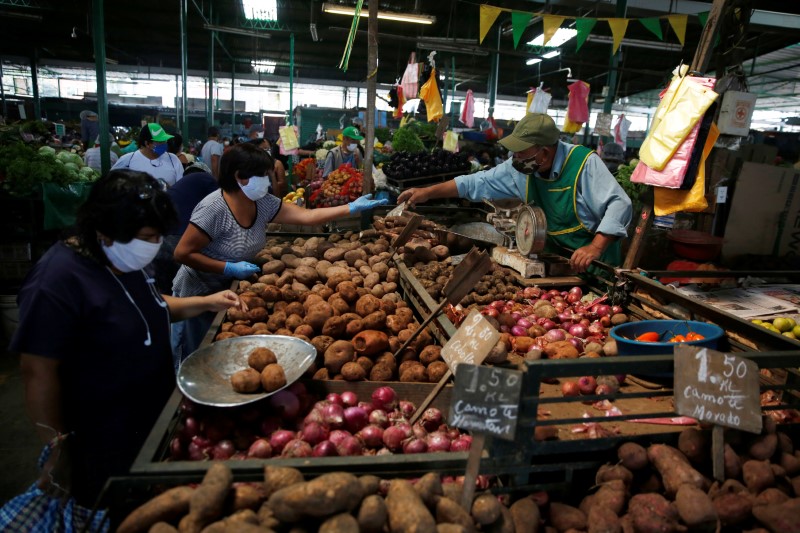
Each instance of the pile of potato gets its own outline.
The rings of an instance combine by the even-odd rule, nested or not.
[[[433,231],[437,229],[446,229],[446,228],[427,219],[423,219],[419,227],[412,234],[409,240],[398,252],[403,255],[403,261],[410,266],[419,263],[425,264],[442,261],[450,257],[450,250],[444,245],[440,243]],[[405,227],[412,215],[406,212],[401,216],[373,217],[373,226],[375,230],[375,234],[387,239],[390,243]]]
[[[384,238],[371,243],[362,243],[355,234],[350,239],[332,235],[326,239],[317,237],[295,240],[292,245],[271,242],[258,256],[263,263],[262,274],[256,283],[239,282],[239,294],[249,307],[248,311],[228,310],[228,320],[222,324],[217,340],[251,334],[273,334],[294,336],[312,343],[317,348],[318,360],[307,372],[316,379],[370,380],[375,381],[436,382],[446,373],[447,368],[430,334],[425,330],[396,360],[393,355],[418,327],[411,310],[397,293],[398,269],[388,266],[388,244]]]
[[[497,300],[522,300],[522,293],[511,270],[492,262],[492,268],[489,273],[483,276],[472,291],[462,300],[461,304],[464,308],[474,304],[487,304]],[[449,261],[445,261],[412,266],[409,271],[414,275],[433,298],[438,300],[443,297],[443,288],[451,279],[454,268]]]

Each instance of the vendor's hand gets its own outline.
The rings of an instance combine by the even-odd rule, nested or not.
[[[47,460],[42,466],[37,484],[38,488],[50,496],[58,498],[64,498],[68,496],[71,488],[72,480],[72,473],[70,451],[70,443],[65,441],[59,441],[51,451],[50,455]]]
[[[368,194],[360,197],[348,204],[350,215],[365,211],[370,210],[377,206],[388,204],[388,199],[372,200],[372,194]]]
[[[397,199],[397,203],[400,204],[407,201],[408,207],[413,207],[417,204],[428,202],[427,188],[411,188],[402,192]]]
[[[570,265],[576,272],[581,273],[585,271],[591,263],[594,260],[598,259],[602,252],[598,247],[590,244],[577,249],[570,258]]]
[[[254,264],[244,261],[234,263],[226,261],[223,273],[226,276],[235,278],[241,280],[247,279],[256,274],[261,272],[261,268]]]
[[[236,308],[242,311],[247,311],[248,307],[242,299],[234,292],[230,290],[226,290],[206,296],[206,304],[209,311],[216,312],[222,311],[231,308]]]

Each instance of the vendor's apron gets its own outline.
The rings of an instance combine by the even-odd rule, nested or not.
[[[544,251],[562,255],[566,252],[558,246],[575,250],[591,243],[594,236],[579,219],[576,206],[577,183],[587,159],[594,152],[583,146],[574,146],[570,151],[563,165],[558,179],[550,181],[528,175],[526,191],[526,203],[537,205],[544,210],[547,222],[547,240]],[[616,240],[608,246],[597,260],[617,267],[622,262],[620,241]],[[590,265],[589,270],[596,275],[604,272]]]

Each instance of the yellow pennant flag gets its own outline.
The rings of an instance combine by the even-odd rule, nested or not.
[[[684,45],[686,29],[687,25],[688,15],[670,15],[667,17],[670,24],[678,39],[682,46]]]
[[[482,43],[489,30],[503,9],[487,5],[480,5],[480,23],[479,27],[480,35],[479,43]]]
[[[626,32],[629,20],[625,18],[609,18],[607,21],[611,30],[613,38],[613,48],[612,55],[616,53]]]
[[[543,46],[548,46],[548,43],[553,36],[562,24],[566,17],[549,15],[543,15],[543,31],[544,35]]]

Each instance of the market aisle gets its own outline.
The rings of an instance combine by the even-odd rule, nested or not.
[[[35,432],[25,413],[23,398],[23,388],[19,365],[19,355],[8,353],[4,349],[0,359],[0,429],[0,483],[0,502],[4,503],[9,499],[23,492],[37,477],[36,461],[40,450],[40,446]]]

